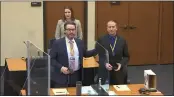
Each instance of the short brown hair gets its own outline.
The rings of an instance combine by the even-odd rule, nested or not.
[[[115,26],[118,26],[118,22],[115,20],[110,20],[106,23],[108,24],[109,22],[113,22],[117,25]]]
[[[64,27],[65,31],[68,24],[73,25],[76,27],[76,24],[72,21],[68,21],[66,22],[65,22]]]

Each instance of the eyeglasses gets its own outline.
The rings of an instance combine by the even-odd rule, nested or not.
[[[68,31],[75,31],[75,29],[65,29]]]

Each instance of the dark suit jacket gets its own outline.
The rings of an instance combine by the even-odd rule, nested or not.
[[[52,69],[51,70],[51,79],[55,82],[61,84],[67,84],[68,79],[68,75],[63,74],[60,70],[62,66],[69,67],[69,63],[68,58],[67,49],[65,37],[57,40],[56,39],[52,46],[51,52],[50,52]],[[82,72],[81,74],[83,75],[83,70],[82,66],[83,62],[83,57],[90,57],[95,55],[94,51],[96,50],[87,51],[85,46],[84,45],[83,41],[79,39],[75,39],[78,49],[79,53],[80,67],[80,69]]]
[[[109,63],[114,66],[114,65],[117,66],[116,63],[120,63],[122,66],[121,71],[122,69],[123,73],[126,73],[127,71],[127,66],[129,59],[128,47],[126,41],[127,40],[124,40],[121,36],[117,35],[117,40],[114,52],[115,52],[115,56],[112,55],[112,51],[110,47],[110,43],[109,36],[108,34],[106,35],[105,35],[99,39],[98,38],[98,43],[100,43],[103,47],[107,49],[109,53]],[[96,44],[96,50],[99,54],[99,65],[100,63],[99,72],[99,76],[105,76],[106,78],[107,74],[107,71],[105,67],[106,59],[106,57],[104,49],[98,44]]]

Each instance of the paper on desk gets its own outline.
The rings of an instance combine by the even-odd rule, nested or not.
[[[127,85],[113,85],[114,88],[118,91],[131,91]]]
[[[103,84],[105,85],[101,85],[101,86],[106,92],[109,91],[109,84]]]
[[[95,95],[96,93],[94,89],[90,86],[83,86],[82,89],[82,94],[88,94]]]
[[[109,93],[109,96],[115,96],[117,94],[113,91],[109,91],[108,95]]]
[[[55,96],[56,95],[64,95],[69,94],[67,90],[68,89],[63,88],[61,89],[52,89],[52,90]]]

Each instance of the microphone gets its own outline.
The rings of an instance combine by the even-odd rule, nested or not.
[[[98,42],[96,41],[97,44],[105,50],[106,60],[108,64],[109,62],[109,53],[107,49],[102,45]]]
[[[26,42],[24,40],[23,43],[27,46]]]
[[[28,49],[28,46],[27,41],[23,41],[23,42],[26,46]]]
[[[41,56],[40,51],[37,51],[37,54],[40,58]]]
[[[95,75],[94,79],[94,83],[97,83],[98,77],[98,75]]]

